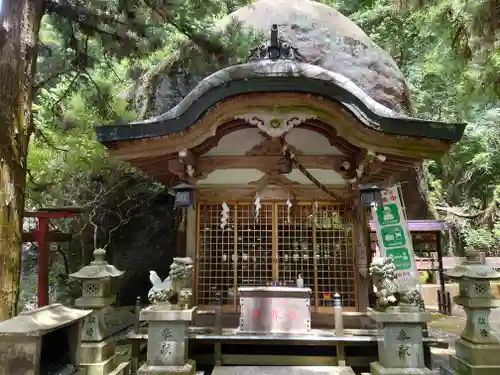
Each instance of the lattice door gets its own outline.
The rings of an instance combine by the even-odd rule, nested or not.
[[[315,223],[315,250],[317,261],[317,272],[318,286],[317,295],[319,308],[323,307],[332,306],[332,294],[337,291],[341,296],[343,306],[355,306],[355,276],[354,271],[355,261],[353,243],[352,223],[346,220],[346,206],[330,203],[326,203],[318,205]]]
[[[354,253],[352,237],[352,225],[345,219],[346,207],[331,203],[319,204],[316,209],[312,202],[295,204],[290,215],[284,203],[263,203],[257,219],[253,204],[249,203],[229,204],[230,212],[227,226],[224,230],[220,227],[222,204],[200,204],[199,209],[199,247],[197,259],[197,305],[213,305],[216,292],[220,293],[224,304],[237,306],[236,291],[239,286],[268,285],[275,280],[287,285],[295,285],[297,277],[301,274],[305,285],[314,291],[312,305],[320,309],[332,306],[333,292],[341,293],[344,307],[355,307]]]
[[[222,209],[220,204],[205,204],[199,206],[199,212],[198,251],[196,268],[197,278],[197,284],[196,297],[199,305],[211,305],[215,303],[216,293],[226,291],[234,290],[235,281],[234,277],[235,265],[235,224],[233,215],[236,205],[229,204],[230,213],[227,226],[224,231],[220,226],[221,222],[221,211]],[[223,299],[223,303],[228,304],[227,300],[231,295],[220,293]]]
[[[255,212],[253,204],[239,204],[236,215],[237,221],[237,251],[238,255],[237,276],[237,286],[248,286],[265,285],[273,280],[273,205],[263,203],[257,218]]]
[[[278,279],[288,285],[296,285],[296,281],[300,273],[304,281],[304,287],[310,288],[315,291],[315,267],[313,239],[313,208],[312,204],[299,204],[289,213],[285,204],[276,204],[277,216],[277,259]],[[314,294],[312,297],[312,306],[314,303]]]

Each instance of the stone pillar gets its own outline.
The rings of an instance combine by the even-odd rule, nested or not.
[[[84,309],[92,309],[93,311],[84,321],[81,340],[80,361],[80,367],[86,369],[86,375],[106,375],[116,369],[115,357],[116,338],[114,335],[133,325],[133,314],[124,311],[116,312],[111,306],[115,301],[115,297],[112,293],[112,279],[120,277],[125,273],[106,263],[106,252],[102,249],[98,249],[93,252],[94,262],[69,276],[82,282],[82,296],[75,301],[75,306]]]
[[[434,374],[434,372],[426,367],[424,361],[423,332],[424,326],[431,318],[430,314],[419,310],[418,308],[410,306],[401,305],[394,307],[390,307],[385,311],[377,311],[369,308],[368,314],[377,324],[380,331],[380,338],[378,342],[379,356],[379,361],[370,364],[371,372],[372,375],[412,375],[410,374],[421,375]]]
[[[188,360],[188,328],[193,318],[196,308],[184,310],[176,306],[164,303],[160,303],[146,308],[141,311],[141,321],[148,321],[148,330],[147,359],[146,363],[138,369],[137,375],[196,375],[196,363],[192,360]]]
[[[495,300],[491,293],[490,281],[500,279],[500,274],[493,269],[481,263],[474,252],[470,252],[467,256],[466,261],[456,267],[447,273],[448,277],[459,282],[459,295],[454,298],[455,303],[463,307],[467,317],[466,325],[460,337],[455,343],[456,355],[450,355],[449,368],[441,367],[440,375],[487,375],[500,374],[500,344],[498,339],[492,331],[489,322],[490,309],[500,306],[499,300]]]

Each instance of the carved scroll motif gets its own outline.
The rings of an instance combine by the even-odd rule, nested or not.
[[[272,138],[276,138],[280,137],[289,131],[294,127],[299,125],[308,120],[316,118],[314,115],[305,113],[291,114],[256,113],[249,113],[235,116],[235,119],[244,120],[250,124],[258,127],[262,131]]]

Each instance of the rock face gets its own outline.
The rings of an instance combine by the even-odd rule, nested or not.
[[[215,27],[218,31],[223,30],[235,20],[239,21],[244,29],[250,30],[269,39],[271,25],[277,23],[280,37],[298,49],[308,62],[343,75],[350,79],[376,101],[401,114],[411,115],[411,107],[408,90],[401,72],[390,55],[379,47],[355,24],[336,10],[322,4],[308,0],[259,0],[251,5],[241,8],[218,22]],[[202,54],[194,45],[186,43],[176,54],[139,80],[133,94],[144,118],[163,113],[177,104],[205,77],[226,66],[245,61],[236,56],[223,62],[213,56]]]

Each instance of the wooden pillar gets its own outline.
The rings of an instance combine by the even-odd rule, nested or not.
[[[196,256],[196,238],[198,234],[197,231],[197,227],[196,208],[187,208],[186,227],[186,241],[185,245],[186,247],[185,252],[185,256],[192,258],[194,260]]]
[[[48,227],[50,218],[45,217],[38,217],[38,228],[36,234],[36,241],[38,244],[38,261],[37,265],[38,269],[38,308],[49,304],[48,282],[49,264],[49,251],[47,239]]]
[[[441,295],[444,296],[446,291],[445,285],[444,272],[443,262],[442,245],[442,238],[441,231],[438,231],[436,234],[437,247],[438,263],[438,275],[440,287]]]
[[[353,212],[354,242],[356,261],[356,269],[355,271],[357,284],[356,292],[357,306],[357,310],[364,313],[368,307],[369,297],[369,289],[371,285],[368,269],[370,256],[369,252],[371,251],[369,244],[369,238],[367,226],[368,223],[364,208],[357,197],[353,202]]]

